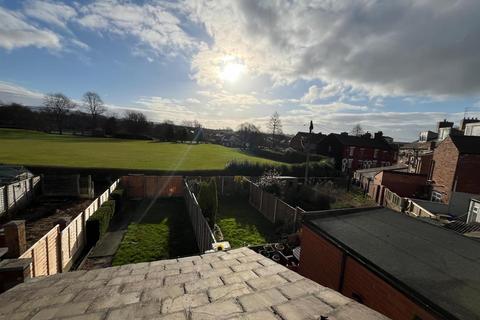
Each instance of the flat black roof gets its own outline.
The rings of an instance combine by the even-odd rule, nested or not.
[[[315,231],[325,236],[357,258],[372,270],[401,290],[448,318],[453,317],[463,319],[480,319],[480,242],[473,240],[449,230],[429,224],[385,208],[353,212],[339,210],[306,218],[305,223]]]

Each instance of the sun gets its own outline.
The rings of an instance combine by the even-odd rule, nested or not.
[[[235,82],[246,72],[246,68],[244,64],[238,62],[230,61],[233,59],[225,59],[223,67],[221,69],[220,74],[220,78],[225,81],[230,82]]]

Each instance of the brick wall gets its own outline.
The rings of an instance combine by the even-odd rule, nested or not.
[[[301,236],[302,242],[300,264],[300,268],[299,273],[308,278],[315,281],[320,284],[326,286],[335,290],[339,290],[342,261],[343,254],[338,248],[326,240],[319,236],[307,227],[303,226]]]
[[[431,172],[431,169],[433,157],[433,153],[429,153],[431,154],[422,155],[420,156],[420,160],[416,169],[416,173],[425,175],[429,176]]]
[[[480,194],[480,155],[466,154],[460,155],[457,170],[457,183],[455,191],[467,193]]]
[[[399,173],[388,171],[383,171],[375,176],[374,180],[374,184],[378,185],[382,185],[388,188],[393,192],[397,193],[400,197],[412,197],[416,194],[421,194],[426,186],[427,176],[421,175],[411,174]]]
[[[344,252],[327,239],[319,235],[304,225],[302,229],[302,247],[300,261],[299,273],[304,276],[313,280],[320,284],[336,290],[348,297],[359,300],[367,306],[382,313],[387,316],[393,319],[415,319],[415,315],[424,320],[438,319],[404,294],[396,289],[374,273],[361,264],[354,258],[345,254],[345,262],[342,282],[342,261]]]
[[[434,152],[433,159],[433,170],[431,179],[432,179],[434,183],[433,190],[444,194],[442,201],[447,204],[453,187],[459,154],[457,149],[452,141],[450,137],[449,137],[437,146]]]

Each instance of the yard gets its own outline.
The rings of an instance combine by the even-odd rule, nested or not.
[[[219,211],[216,220],[223,234],[225,241],[229,241],[232,248],[236,248],[248,245],[264,244],[275,240],[275,225],[267,220],[263,215],[251,206],[248,201],[248,196],[230,196],[219,198]]]
[[[134,214],[139,215],[138,222],[134,222],[130,224],[117,252],[113,259],[113,266],[118,265],[166,259],[197,254],[198,250],[196,243],[195,238],[185,206],[183,198],[164,198],[158,200],[149,208],[150,200],[144,200],[138,204]]]
[[[273,161],[245,154],[236,149],[210,144],[200,144],[162,143],[150,141],[84,137],[69,135],[59,135],[49,134],[33,131],[10,129],[0,129],[0,163],[13,164],[54,166],[65,167],[161,170],[171,171],[208,170],[222,170],[228,162],[232,160],[273,163]]]

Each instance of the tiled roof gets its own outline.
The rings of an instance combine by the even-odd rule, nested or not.
[[[331,133],[330,136],[335,138],[342,144],[348,146],[353,146],[369,148],[374,148],[384,150],[392,150],[392,148],[384,138],[376,139],[366,138],[362,137],[349,135],[335,134]]]
[[[108,320],[127,319],[260,319],[264,320],[293,319],[318,319],[322,316],[327,316],[331,319],[387,319],[378,313],[341,295],[335,291],[321,286],[246,248],[177,259],[127,265],[89,271],[77,271],[36,279],[20,285],[0,295],[0,319],[70,319],[69,317],[83,315],[71,319],[104,319]]]

